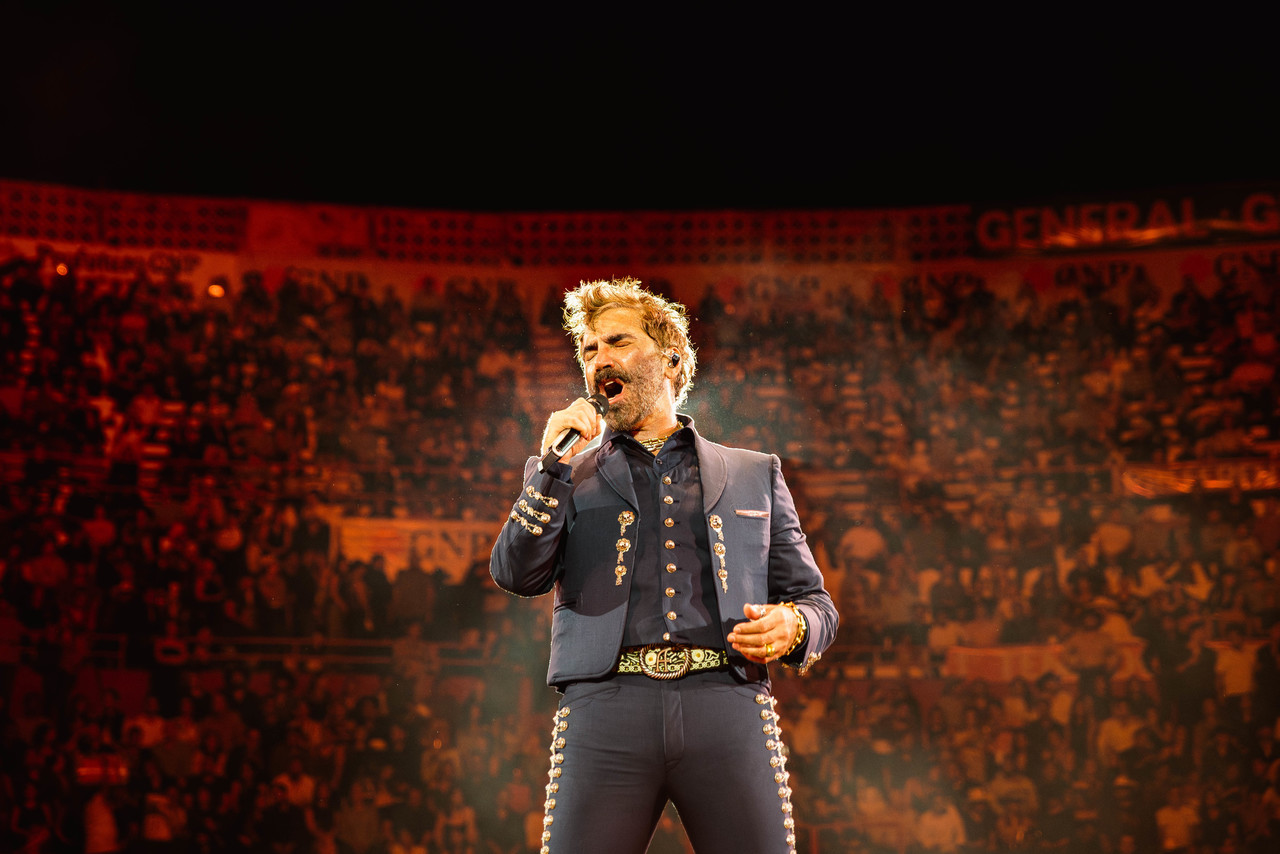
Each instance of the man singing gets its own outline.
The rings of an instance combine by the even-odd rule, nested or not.
[[[698,854],[771,854],[796,851],[789,776],[766,664],[776,660],[807,670],[833,641],[839,619],[804,536],[776,456],[717,445],[699,436],[690,417],[677,415],[696,369],[685,310],[627,278],[584,283],[566,296],[565,325],[576,343],[588,394],[608,397],[604,421],[586,397],[549,416],[538,457],[526,463],[524,487],[491,553],[491,573],[501,588],[524,597],[555,591],[548,682],[563,694],[554,721],[541,854],[642,854],[668,799],[674,803]],[[580,436],[557,462],[549,451],[568,430]],[[582,453],[599,436],[599,446]]]

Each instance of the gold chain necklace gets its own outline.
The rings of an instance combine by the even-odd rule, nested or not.
[[[651,438],[643,440],[637,440],[645,449],[656,457],[665,443],[671,436],[680,429],[680,425],[676,425],[678,426],[663,436]]]

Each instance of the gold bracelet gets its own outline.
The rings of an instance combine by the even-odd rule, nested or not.
[[[785,602],[781,604],[790,610],[795,614],[798,625],[798,629],[794,640],[783,655],[784,656],[789,655],[799,647],[804,641],[807,635],[807,622],[803,614],[794,602]]]

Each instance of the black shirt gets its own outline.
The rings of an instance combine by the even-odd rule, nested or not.
[[[627,434],[612,436],[610,453],[625,453],[640,511],[626,533],[637,547],[623,645],[636,646],[657,643],[675,643],[717,648],[724,646],[717,600],[711,550],[693,430],[683,426],[667,440],[656,457]]]

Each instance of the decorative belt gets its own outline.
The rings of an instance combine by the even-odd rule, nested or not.
[[[669,680],[678,679],[692,672],[721,669],[729,664],[726,650],[677,645],[649,645],[640,647],[623,647],[615,669],[616,673],[641,673],[655,680]]]

